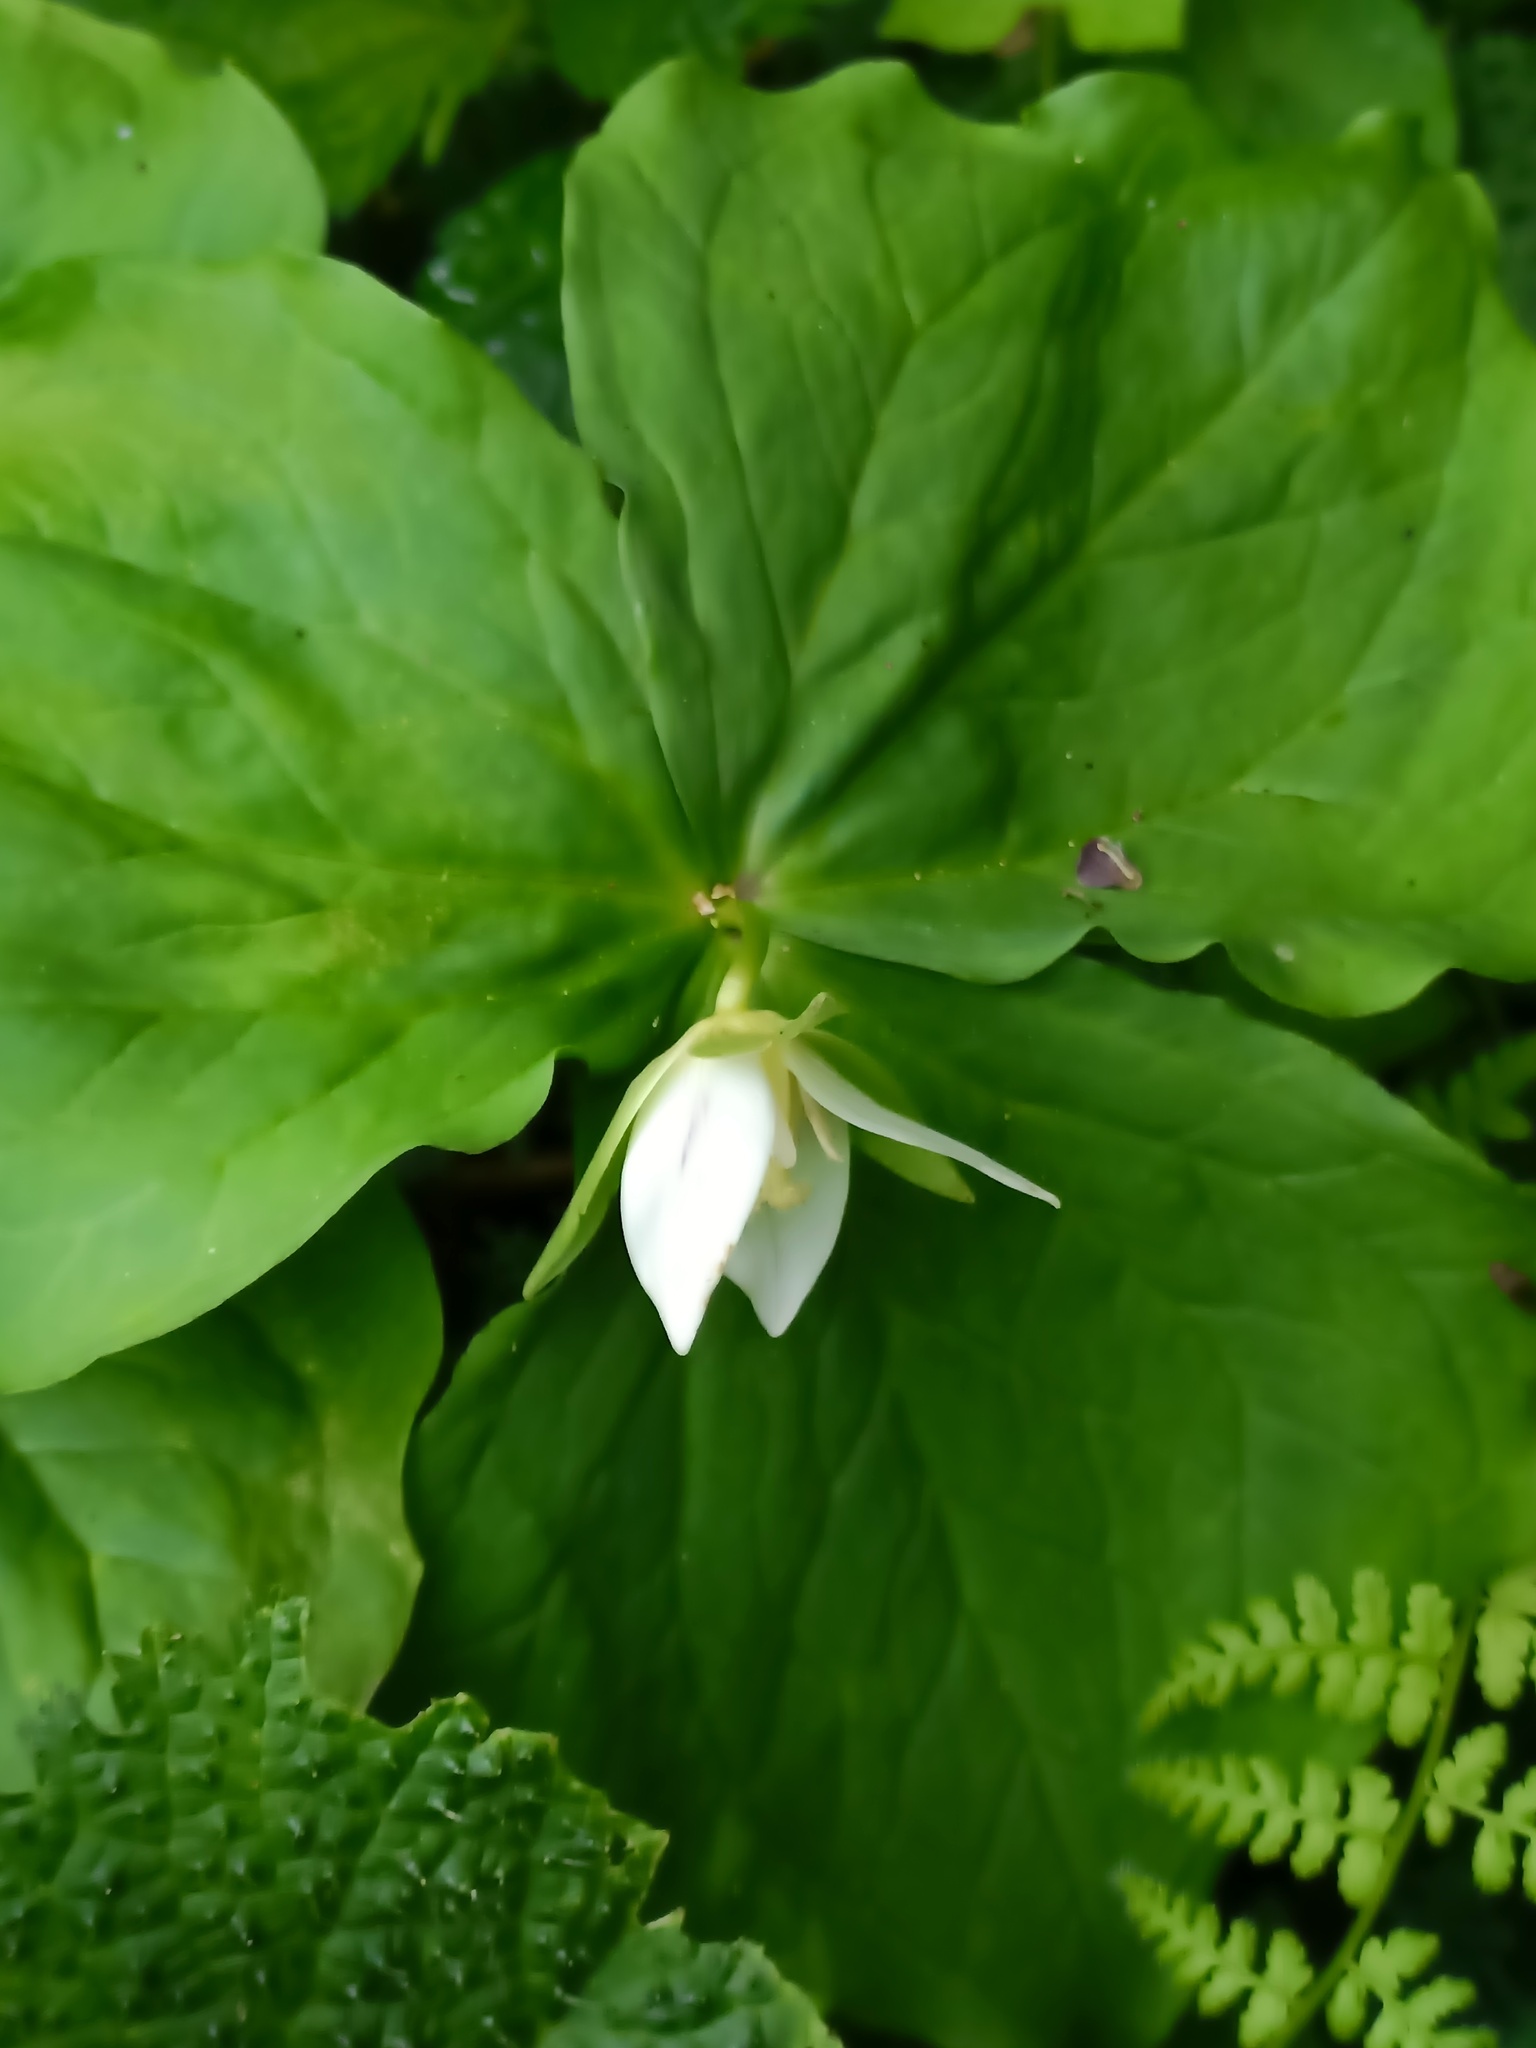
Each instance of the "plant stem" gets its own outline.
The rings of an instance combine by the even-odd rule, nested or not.
[[[1340,1980],[1358,1956],[1392,1890],[1405,1855],[1414,1838],[1432,1787],[1434,1773],[1445,1751],[1470,1650],[1476,1615],[1475,1604],[1460,1627],[1448,1660],[1435,1713],[1406,1803],[1386,1844],[1381,1871],[1374,1889],[1359,1909],[1345,1939],[1325,1969],[1294,2008],[1284,2027],[1265,2044],[1265,2048],[1291,2048],[1327,2003]]]
[[[717,933],[735,953],[718,993],[715,1005],[716,1014],[749,1007],[766,956],[768,936],[767,921],[751,904],[726,899],[720,902],[717,914]]]

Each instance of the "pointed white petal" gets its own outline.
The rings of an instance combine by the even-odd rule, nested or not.
[[[653,1094],[636,1120],[622,1172],[619,1202],[625,1239],[636,1275],[657,1309],[676,1352],[689,1351],[711,1296],[756,1204],[772,1155],[776,1115],[773,1092],[758,1056],[754,1054],[681,1060]]]
[[[624,1140],[638,1114],[671,1070],[687,1056],[691,1034],[687,1034],[646,1066],[627,1089],[552,1236],[524,1284],[524,1298],[533,1298],[567,1269],[596,1234],[611,1202],[617,1164]]]
[[[1060,1208],[1059,1198],[981,1152],[887,1108],[864,1093],[803,1044],[794,1042],[783,1045],[782,1056],[804,1091],[828,1109],[862,1130],[966,1164],[1000,1183]]]
[[[765,1330],[774,1338],[784,1333],[805,1300],[830,1257],[840,1229],[848,1194],[849,1168],[846,1126],[835,1116],[828,1117],[840,1157],[830,1157],[817,1142],[801,1142],[795,1180],[810,1191],[804,1200],[792,1208],[758,1207],[726,1264],[725,1275],[747,1294]]]

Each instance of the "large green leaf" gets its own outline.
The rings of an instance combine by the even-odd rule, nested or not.
[[[1524,482],[1536,457],[1536,366],[1490,279],[1487,210],[1465,181],[1423,172],[1401,125],[1367,121],[1336,147],[1243,162],[1172,81],[1101,74],[1053,97],[1019,133],[960,122],[934,109],[899,68],[855,68],[796,96],[754,96],[685,66],[647,80],[578,159],[567,194],[567,336],[583,437],[626,494],[626,559],[652,635],[658,724],[680,792],[726,880],[742,862],[781,925],[848,949],[997,981],[1032,973],[1098,923],[1144,957],[1179,958],[1222,939],[1248,973],[1285,999],[1335,1011],[1395,1005],[1452,961],[1509,977],[1536,974],[1536,772],[1528,756],[1536,651],[1525,599],[1536,564]],[[1075,870],[1086,841],[1117,838],[1146,880],[1138,892],[1081,888]]]
[[[64,1702],[37,1732],[37,1794],[0,1805],[0,2019],[7,2039],[45,2048],[104,2042],[179,2048],[223,2040],[254,2048],[430,2042],[436,2048],[677,2042],[823,2048],[829,2038],[807,2001],[746,1944],[701,1948],[674,1923],[641,1928],[636,1915],[662,1842],[563,1769],[548,1738],[492,1729],[472,1702],[447,1701],[404,1730],[353,1717],[314,1695],[304,1656],[302,1603],[291,1602],[250,1627],[237,1662],[201,1640],[154,1636],[139,1656],[115,1659],[113,1695],[121,1732],[108,1732]]]
[[[363,1706],[399,1647],[419,1572],[404,1524],[399,1483],[409,1432],[440,1358],[441,1320],[428,1255],[397,1197],[381,1188],[365,1194],[289,1262],[225,1307],[154,1343],[100,1361],[61,1386],[0,1400],[0,1786],[15,1786],[27,1767],[17,1725],[60,1686],[89,1687],[106,1652],[131,1650],[151,1623],[208,1630],[226,1628],[250,1602],[303,1591],[313,1607],[312,1656],[325,1691]]]
[[[1429,160],[1446,166],[1456,161],[1456,108],[1448,69],[1438,40],[1413,0],[1190,0],[1189,73],[1209,105],[1240,139],[1260,149],[1332,138],[1363,111],[1397,108],[1420,119]]]
[[[148,37],[106,26],[48,0],[0,0],[0,289],[23,271],[71,256],[122,251],[226,262],[273,248],[318,249],[324,230],[324,201],[312,168],[283,119],[245,79],[221,67],[191,71]]]
[[[1144,2040],[1165,2016],[1108,1879],[1143,1824],[1123,1780],[1138,1711],[1178,1642],[1308,1569],[1343,1592],[1358,1565],[1467,1586],[1530,1540],[1536,1330],[1493,1284],[1491,1261],[1529,1270],[1536,1248],[1533,1205],[1333,1054],[1202,998],[1167,993],[1084,959],[1015,990],[958,989],[920,974],[786,948],[771,955],[773,996],[786,1012],[824,986],[849,1005],[842,1029],[909,1086],[917,1113],[1060,1191],[1060,1215],[987,1185],[959,1209],[857,1160],[844,1243],[788,1335],[769,1341],[734,1288],[722,1286],[691,1356],[674,1357],[611,1229],[550,1301],[510,1312],[478,1339],[412,1451],[407,1497],[427,1568],[404,1668],[431,1686],[470,1684],[498,1711],[554,1725],[576,1763],[676,1833],[667,1869],[702,1926],[747,1925],[840,2010],[903,2035],[948,2044]]]
[[[462,100],[486,81],[501,55],[516,46],[529,20],[529,0],[78,0],[96,13],[149,30],[188,52],[235,62],[270,93],[307,142],[337,209],[348,212],[374,189],[425,126],[434,141],[445,133]]]
[[[0,970],[0,1388],[33,1386],[203,1312],[289,1253],[381,1165],[412,1144],[486,1146],[511,1136],[543,1098],[552,1054],[565,1045],[634,1059],[700,931],[672,798],[640,691],[634,622],[619,580],[614,523],[591,471],[474,351],[358,274],[315,261],[272,260],[239,271],[114,264],[40,272],[0,309]]]

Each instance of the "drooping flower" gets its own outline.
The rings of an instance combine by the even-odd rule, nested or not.
[[[967,1165],[1009,1187],[1059,1207],[1056,1196],[974,1149],[884,1106],[840,1074],[822,1053],[815,1027],[833,1006],[821,996],[796,1020],[765,1010],[726,1009],[694,1026],[633,1082],[524,1292],[532,1296],[564,1270],[594,1234],[618,1178],[621,1219],[630,1259],[678,1354],[689,1351],[717,1284],[727,1277],[745,1292],[770,1336],[786,1330],[830,1258],[843,1218],[849,1187],[850,1124],[870,1136],[884,1157],[927,1185],[942,1186],[940,1160]],[[953,1168],[944,1191],[969,1199]]]

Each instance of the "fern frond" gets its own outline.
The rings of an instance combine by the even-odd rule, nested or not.
[[[1501,1710],[1511,1708],[1521,1695],[1527,1675],[1536,1676],[1536,1567],[1529,1566],[1499,1579],[1490,1589],[1476,1626],[1476,1679],[1489,1706]]]
[[[1522,1142],[1532,1135],[1532,1122],[1518,1102],[1536,1083],[1536,1033],[1512,1039],[1472,1059],[1466,1067],[1451,1077],[1441,1090],[1424,1083],[1412,1090],[1411,1100],[1428,1119],[1472,1150],[1482,1153],[1488,1141]]]
[[[1358,1906],[1368,1897],[1381,1870],[1387,1840],[1401,1809],[1383,1773],[1362,1765],[1351,1772],[1346,1784],[1326,1763],[1312,1759],[1305,1764],[1299,1789],[1294,1795],[1286,1772],[1268,1758],[1229,1756],[1153,1759],[1132,1770],[1131,1783],[1142,1795],[1226,1848],[1245,1846],[1254,1863],[1274,1862],[1289,1854],[1293,1872],[1302,1879],[1318,1876],[1338,1861],[1337,1881],[1345,1901]]]
[[[1491,1894],[1507,1891],[1513,1881],[1519,1856],[1524,1894],[1536,1903],[1536,1768],[1506,1789],[1497,1808],[1492,1805],[1493,1782],[1507,1760],[1508,1737],[1502,1724],[1493,1723],[1468,1732],[1436,1768],[1424,1817],[1425,1832],[1438,1847],[1449,1841],[1457,1817],[1473,1820],[1478,1826],[1472,1857],[1473,1876],[1480,1889]]]
[[[1371,1937],[1364,1942],[1359,1957],[1346,1968],[1329,2000],[1326,2012],[1330,2032],[1340,2041],[1354,2040],[1364,2031],[1373,2001],[1379,2009],[1369,2028],[1368,2048],[1492,2048],[1497,2038],[1488,2028],[1447,2027],[1444,2023],[1466,2008],[1475,1998],[1475,1987],[1465,1980],[1439,1976],[1411,1990],[1404,1988],[1426,1972],[1439,1950],[1437,1937],[1401,1928],[1384,1937]]]
[[[1133,1922],[1180,1985],[1195,1992],[1198,2011],[1210,2017],[1245,2003],[1239,2024],[1240,2048],[1260,2048],[1282,2031],[1297,2001],[1312,1982],[1313,1970],[1300,1941],[1286,1929],[1277,1930],[1270,1938],[1262,1969],[1258,1964],[1259,1935],[1252,1923],[1240,1919],[1224,1930],[1217,1908],[1169,1891],[1165,1885],[1139,1872],[1120,1872],[1117,1881]]]
[[[1295,1624],[1275,1600],[1261,1599],[1250,1604],[1248,1627],[1226,1621],[1211,1625],[1207,1641],[1186,1646],[1144,1712],[1143,1726],[1154,1727],[1174,1713],[1193,1707],[1219,1708],[1238,1690],[1265,1687],[1280,1696],[1298,1693],[1315,1680],[1317,1710],[1331,1716],[1364,1722],[1385,1713],[1389,1735],[1399,1746],[1410,1747],[1421,1741],[1431,1720],[1455,1637],[1454,1605],[1438,1587],[1424,1583],[1410,1589],[1403,1632],[1395,1637],[1391,1590],[1381,1572],[1366,1568],[1354,1576],[1351,1624],[1346,1634],[1327,1588],[1306,1575],[1295,1580]]]

